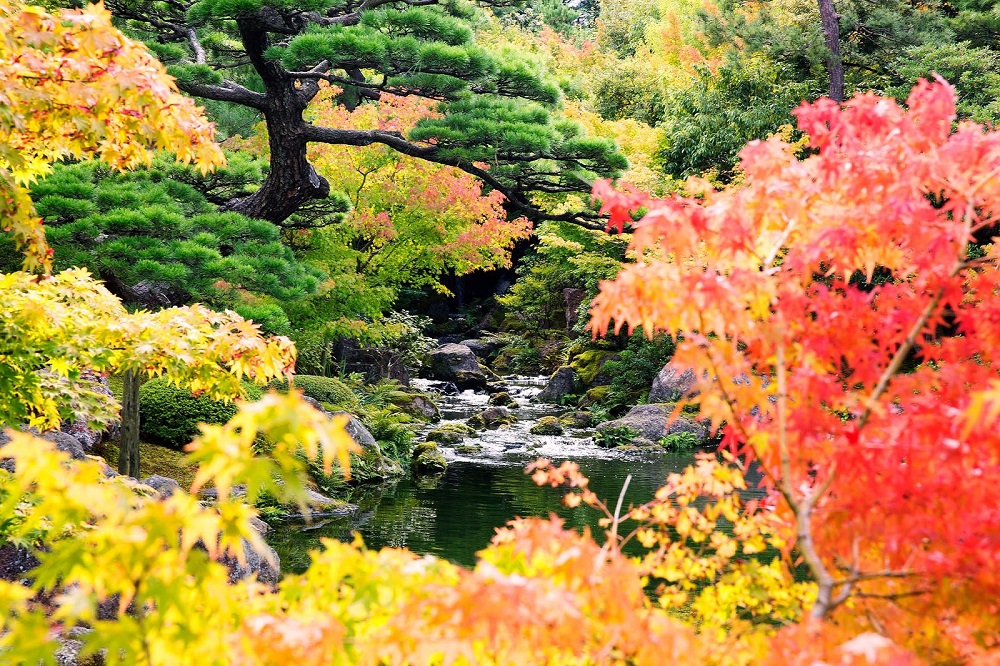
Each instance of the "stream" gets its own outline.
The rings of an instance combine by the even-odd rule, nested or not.
[[[590,486],[607,504],[614,504],[629,473],[632,477],[623,506],[649,500],[671,471],[679,471],[693,460],[693,454],[644,454],[603,449],[592,443],[593,429],[569,429],[561,436],[530,435],[529,429],[542,416],[563,414],[568,408],[531,402],[531,398],[541,390],[546,377],[507,377],[508,391],[520,407],[511,410],[519,420],[508,429],[482,431],[462,442],[482,447],[476,454],[459,454],[453,447],[440,446],[449,464],[444,476],[420,479],[404,478],[393,484],[358,488],[349,500],[360,508],[352,516],[318,521],[312,524],[290,523],[278,526],[266,539],[280,555],[283,572],[300,572],[309,565],[308,550],[319,548],[321,538],[350,540],[357,531],[369,548],[405,547],[419,554],[431,554],[468,567],[475,563],[475,552],[487,546],[496,529],[515,517],[558,515],[570,526],[599,534],[598,513],[585,507],[569,510],[560,505],[566,489],[535,486],[523,468],[538,457],[575,461],[591,481]],[[489,395],[467,391],[438,399],[442,420],[423,429],[417,441],[426,431],[447,423],[459,423],[485,409]],[[415,379],[413,384],[422,390],[437,391],[442,383]]]

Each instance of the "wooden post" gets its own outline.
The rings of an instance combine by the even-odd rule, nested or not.
[[[138,379],[133,371],[127,371],[123,377],[123,395],[121,417],[121,434],[118,470],[120,474],[139,478],[139,394],[139,383]]]

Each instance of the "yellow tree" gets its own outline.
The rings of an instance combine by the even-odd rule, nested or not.
[[[158,61],[112,26],[110,14],[98,5],[56,15],[9,0],[1,0],[0,11],[0,219],[25,254],[24,272],[0,276],[0,329],[7,333],[0,378],[9,398],[0,407],[0,424],[26,424],[43,429],[54,427],[70,412],[86,410],[98,424],[113,418],[118,406],[103,400],[79,380],[81,371],[165,374],[174,381],[225,399],[239,396],[239,379],[245,374],[262,381],[291,369],[295,350],[287,339],[263,340],[251,324],[230,313],[221,315],[199,307],[130,315],[104,287],[81,270],[50,276],[51,258],[41,222],[22,186],[45,174],[53,160],[94,157],[120,169],[150,162],[153,150],[172,150],[181,161],[194,162],[207,171],[225,160],[213,137],[213,128],[190,99],[181,95]],[[123,447],[123,473],[138,474],[137,438],[132,447]]]

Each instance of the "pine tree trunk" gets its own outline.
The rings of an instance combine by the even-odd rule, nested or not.
[[[139,389],[139,383],[138,379],[133,371],[127,371],[123,377],[123,396],[121,416],[121,434],[118,470],[120,474],[139,478]]]
[[[840,49],[839,34],[839,17],[836,11],[832,0],[818,0],[818,3],[824,35],[828,49],[828,71],[830,80],[829,89],[829,97],[835,101],[842,103],[845,97],[844,70]]]
[[[306,140],[304,134],[305,123],[303,113],[312,96],[296,86],[296,82],[277,63],[264,56],[270,45],[267,30],[252,16],[236,21],[249,59],[261,77],[267,93],[267,101],[262,109],[268,134],[270,157],[270,170],[261,188],[249,196],[229,202],[224,208],[254,218],[280,224],[307,202],[328,197],[331,185],[319,175],[308,161]]]

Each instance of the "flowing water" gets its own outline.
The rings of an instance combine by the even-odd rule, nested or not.
[[[369,547],[405,547],[419,554],[433,554],[462,565],[473,565],[476,552],[488,544],[496,529],[515,517],[559,515],[571,526],[600,533],[597,513],[585,507],[568,510],[559,503],[566,490],[535,486],[523,467],[540,456],[557,461],[574,460],[591,480],[591,488],[612,507],[617,500],[627,476],[632,475],[623,506],[648,501],[670,472],[680,470],[694,458],[692,454],[640,454],[601,449],[592,442],[593,431],[568,429],[560,436],[531,435],[528,430],[541,416],[563,414],[567,409],[531,401],[545,383],[545,378],[508,378],[509,391],[520,407],[511,410],[520,419],[511,428],[481,432],[462,442],[482,447],[476,454],[460,454],[447,445],[440,448],[450,464],[445,475],[432,479],[403,479],[394,484],[357,490],[351,499],[360,509],[350,517],[318,521],[310,526],[292,522],[276,529],[267,539],[280,555],[284,572],[302,571],[308,564],[308,550],[319,547],[321,537],[348,540],[358,531]],[[457,395],[440,397],[442,424],[461,422],[486,408],[488,396],[467,391]],[[415,380],[420,389],[435,390],[440,383]]]

